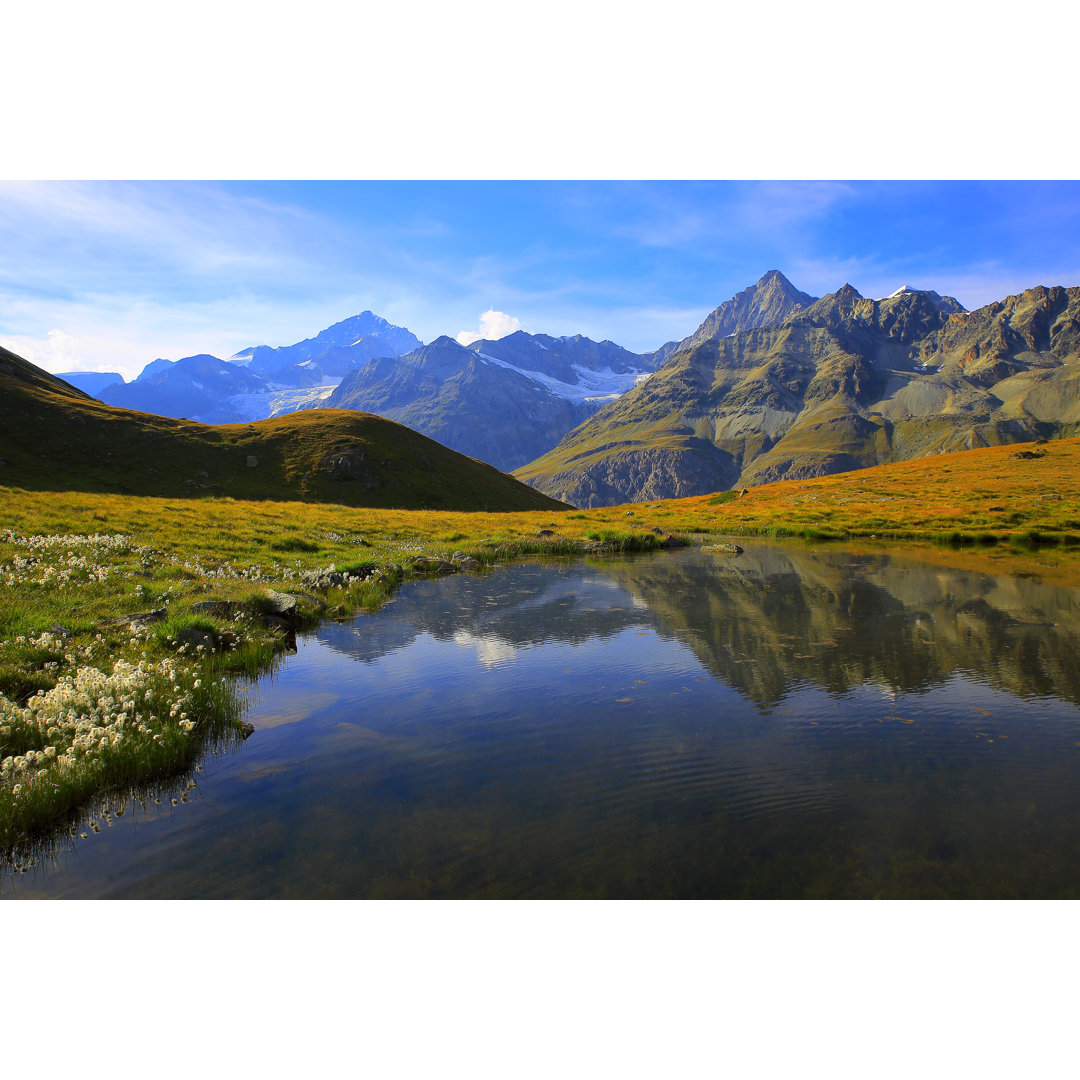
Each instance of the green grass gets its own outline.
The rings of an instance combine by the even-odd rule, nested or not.
[[[289,537],[281,540],[270,542],[269,546],[271,550],[279,552],[295,552],[316,553],[321,549],[318,544],[305,540],[299,537]]]

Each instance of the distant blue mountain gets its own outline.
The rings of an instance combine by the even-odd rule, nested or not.
[[[450,447],[507,471],[527,463],[558,442],[564,435],[653,370],[655,364],[608,341],[598,343],[580,335],[560,338],[518,332],[496,340],[481,340],[465,346],[445,336],[399,357],[376,359],[344,377],[325,405],[367,411],[398,421]]]
[[[421,346],[419,340],[411,332],[369,312],[364,312],[325,329],[314,337],[286,347],[257,346],[244,350],[226,361],[204,353],[174,361],[159,358],[148,364],[134,381],[126,384],[119,375],[98,377],[102,383],[87,391],[110,405],[209,423],[226,423],[248,421],[320,404],[342,377],[376,358],[396,356]]]
[[[99,398],[111,405],[161,415],[194,419],[209,423],[226,423],[236,419],[228,404],[228,399],[238,395],[262,392],[266,388],[264,380],[242,368],[206,354],[199,354],[172,362],[158,360],[147,366],[136,380],[130,383],[113,384],[100,391]]]
[[[121,374],[113,372],[98,372],[78,371],[57,374],[57,377],[63,379],[71,385],[94,397],[99,397],[101,391],[112,384],[117,383],[123,384],[124,380]]]
[[[340,376],[361,366],[372,359],[400,355],[420,347],[422,343],[409,330],[394,325],[369,310],[332,325],[313,337],[289,346],[278,347],[258,346],[243,350],[230,358],[233,363],[246,366],[249,370],[273,378],[276,383],[288,378],[287,372],[307,366],[317,368],[323,375]],[[288,385],[312,385],[309,381]],[[308,377],[300,370],[301,378]]]

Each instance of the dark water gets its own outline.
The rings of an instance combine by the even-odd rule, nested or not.
[[[954,572],[913,561],[751,544],[740,557],[695,550],[609,561],[528,563],[411,584],[381,613],[323,627],[261,688],[249,716],[257,731],[238,751],[207,759],[188,802],[174,808],[132,801],[124,817],[50,861],[0,882],[4,897],[549,897],[646,898],[1077,897],[1080,890],[1080,593],[1027,580]]]

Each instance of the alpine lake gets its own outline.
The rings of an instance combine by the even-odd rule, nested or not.
[[[648,555],[521,561],[484,572],[412,581],[379,612],[323,624],[247,693],[254,735],[233,749],[206,755],[179,799],[139,792],[86,835],[67,834],[23,872],[0,873],[0,897],[113,898],[1075,898],[1080,895],[1080,591],[1028,577],[948,569],[916,556],[740,540],[739,555],[700,546]]]

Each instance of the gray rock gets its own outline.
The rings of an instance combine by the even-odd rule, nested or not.
[[[411,565],[415,571],[425,573],[441,573],[445,574],[457,572],[458,567],[453,563],[437,558],[417,557],[412,560]]]
[[[216,652],[220,646],[218,636],[215,632],[187,626],[176,633],[175,638],[177,645],[187,645],[193,650],[201,647],[207,652]]]
[[[107,626],[116,626],[126,624],[135,624],[142,625],[154,622],[163,621],[166,617],[166,609],[162,608],[150,612],[136,613],[109,619],[103,620],[102,625]]]
[[[230,619],[241,610],[242,606],[239,602],[224,600],[201,601],[191,605],[192,613],[203,614],[218,618],[226,618]]]
[[[303,575],[301,579],[303,585],[307,588],[325,591],[333,587],[341,587],[345,582],[345,575],[338,571],[323,570],[308,572]]]
[[[270,610],[275,615],[287,618],[295,614],[297,606],[296,597],[289,594],[282,593],[272,589],[267,589],[265,594],[270,603]]]

